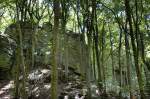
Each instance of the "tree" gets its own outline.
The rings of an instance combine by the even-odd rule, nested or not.
[[[125,0],[125,8],[127,20],[129,25],[129,29],[131,38],[132,49],[134,58],[134,63],[136,68],[136,72],[138,80],[139,88],[140,88],[139,91],[140,89],[141,99],[145,99],[144,91],[143,86],[143,81],[140,67],[139,63],[138,50],[138,46],[139,48],[138,44],[136,47],[135,42],[135,38],[133,28],[132,24],[133,26],[131,14],[131,10],[129,2],[129,0]],[[136,32],[137,34],[137,29]],[[138,38],[137,41],[138,43]]]
[[[58,38],[59,30],[59,26],[60,12],[60,1],[58,0],[54,0],[53,5],[54,3],[54,9],[53,7],[54,13],[54,23],[53,34],[52,49],[52,56],[53,54],[52,63],[52,71],[51,80],[52,78],[51,84],[52,88],[51,86],[51,98],[53,99],[57,99],[58,96],[57,95],[58,90],[57,92],[58,87],[57,89],[58,77],[58,75],[57,64],[58,66],[57,62],[58,64],[57,59],[57,50],[58,44],[57,46],[58,42]]]

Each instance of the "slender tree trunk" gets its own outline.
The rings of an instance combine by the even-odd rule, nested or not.
[[[121,59],[121,54],[122,40],[122,29],[120,28],[119,42],[119,48],[118,52],[119,58],[118,56],[119,60],[119,64],[120,78],[120,99],[122,97],[122,93],[123,81],[123,76],[122,72],[123,72],[122,68]]]
[[[17,11],[16,20],[16,33],[18,33],[17,36],[17,64],[16,71],[17,69],[16,80],[16,88],[15,92],[16,90],[15,99],[16,97],[19,98],[21,94],[21,98],[26,99],[27,99],[26,86],[26,80],[27,80],[26,76],[27,78],[26,73],[26,68],[24,60],[23,45],[23,40],[21,28],[19,20],[19,14],[20,16],[19,11],[20,11],[18,7],[19,3],[19,1],[16,1],[16,13]],[[20,89],[19,86],[20,88],[19,83],[20,70],[21,70],[23,78],[22,79],[22,85]],[[19,91],[21,91],[20,95],[19,92]],[[23,20],[22,18],[21,16],[21,20]],[[23,12],[20,13],[23,14]]]
[[[86,33],[88,41],[88,43],[87,41],[88,45],[84,47],[88,49],[87,50],[85,53],[86,56],[88,56],[86,59],[87,66],[84,68],[86,68],[86,72],[85,75],[86,73],[86,77],[88,92],[88,93],[87,97],[88,95],[87,99],[91,99],[92,98],[91,89],[91,78],[94,76],[90,76],[93,74],[91,73],[92,67],[92,60],[91,62],[92,58],[91,60],[92,56],[91,58],[92,51],[92,47],[91,49],[92,45],[92,27],[91,25],[93,21],[91,20],[93,19],[89,20],[88,19],[90,16],[92,14],[87,12],[89,12],[89,0],[86,0],[85,3],[85,5],[86,13],[88,13],[88,16],[87,14],[84,14],[84,18],[86,18],[84,20],[86,24],[87,25],[85,25],[87,29]],[[83,40],[83,44],[87,43],[86,42],[85,40],[85,36],[83,33],[82,36],[84,38],[80,38]],[[84,33],[85,31],[86,30],[81,31]],[[91,22],[91,24],[88,23]],[[90,25],[91,27],[89,27]]]
[[[15,90],[14,97],[15,99],[19,99],[19,80],[20,70],[19,57],[19,48],[17,48],[17,50],[15,54],[16,54],[16,62],[15,75]]]
[[[102,32],[102,36],[101,39],[102,37],[101,44],[101,61],[102,73],[104,84],[103,83],[104,87],[104,91],[106,92],[106,83],[105,79],[106,81],[105,74],[105,68],[104,63],[105,49],[105,22],[103,22]]]
[[[22,40],[22,34],[20,24],[18,20],[16,24],[17,30],[17,31],[19,34],[18,33],[19,37],[19,59],[20,63],[19,61],[20,64],[18,65],[21,65],[23,78],[22,81],[22,97],[23,99],[27,99],[26,86],[26,78],[27,80],[26,75],[26,69],[24,61],[23,48],[23,40],[22,42],[23,38]]]
[[[69,42],[68,41],[69,39],[67,35],[65,35],[65,61],[66,59],[65,64],[65,80],[68,81],[68,72],[69,72],[68,68],[69,62],[68,64],[69,56],[69,51],[68,53],[69,49],[68,51],[69,47],[68,49],[69,45],[68,47]]]
[[[88,56],[87,63],[88,61],[88,66],[86,68],[86,78],[88,90],[88,99],[91,99],[91,87],[90,89],[91,85],[90,83],[92,82],[90,82],[91,78],[91,70],[90,72],[91,68],[91,41],[88,41],[88,48],[87,46],[88,50],[86,54]]]
[[[112,65],[112,78],[113,80],[116,79],[115,76],[115,71],[114,62],[113,49],[113,35],[111,31],[110,26],[108,26],[109,28],[110,36],[110,40],[111,52],[110,50],[111,55]]]
[[[92,40],[91,35],[86,34],[88,35],[88,45],[86,46],[87,50],[88,51],[84,54],[88,56],[87,60],[86,60],[88,64],[86,68],[86,78],[88,90],[88,99],[91,99],[91,87],[90,89],[91,85],[90,83],[92,82],[90,82],[91,78],[91,72],[90,74],[91,70],[91,42]],[[90,33],[91,33],[90,29],[88,29],[87,32]]]
[[[130,50],[128,37],[128,33],[126,27],[125,29],[125,45],[126,57],[126,61],[127,65],[126,63],[127,67],[127,77],[128,75],[127,79],[128,77],[128,82],[130,95],[130,99],[133,99],[132,90],[132,89],[131,85],[132,87],[131,83],[132,85],[131,80],[131,62],[130,58],[131,60],[130,54]]]
[[[93,64],[92,63],[93,66],[93,72],[94,78],[96,81],[97,77],[96,65],[95,52],[95,47],[94,40],[92,40],[93,44],[92,42],[93,46],[92,47],[93,56],[92,54],[93,60],[92,58]]]
[[[59,0],[54,0],[54,4],[53,2],[54,6],[54,23],[53,34],[52,49],[52,56],[53,54],[52,59],[52,69],[51,80],[52,78],[51,85],[52,83],[51,87],[52,85],[51,90],[51,98],[53,99],[57,99],[58,98],[57,94],[58,92],[57,88],[58,90],[57,86],[58,80],[58,75],[57,64],[58,66],[57,61],[57,49],[58,45],[57,47],[58,40],[59,26],[60,12],[60,4]]]

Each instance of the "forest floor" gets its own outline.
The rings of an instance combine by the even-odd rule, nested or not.
[[[58,95],[59,99],[87,99],[87,92],[86,81],[82,80],[79,74],[74,72],[73,70],[69,70],[68,82],[67,80],[67,82],[63,79],[65,78],[64,75],[65,71],[59,68],[58,69],[58,73],[63,75],[58,77]],[[50,75],[51,77],[51,71],[50,69],[40,68],[31,71],[28,76],[28,80],[26,83],[28,87],[27,87],[26,91],[29,98],[27,99],[50,99],[50,90],[51,86],[50,81],[51,83]],[[0,99],[13,99],[14,81],[12,80],[0,80]],[[101,94],[96,85],[97,84],[92,84],[91,87],[91,91],[92,99],[120,99],[114,96],[110,95],[105,96],[104,94]],[[21,85],[22,75],[21,77],[20,75],[20,87]],[[106,98],[102,98],[103,95]],[[122,98],[125,99],[129,99],[127,98]]]
[[[0,99],[12,99],[13,98],[11,94],[10,93],[11,89],[15,88],[14,87],[14,81],[4,80],[0,80]]]

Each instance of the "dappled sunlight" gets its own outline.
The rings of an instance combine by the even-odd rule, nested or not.
[[[4,86],[1,86],[0,93],[0,99],[11,99],[12,97],[11,93],[10,95],[10,90],[14,88],[14,81],[11,81],[7,82],[7,80]],[[1,83],[0,82],[0,84],[1,84]]]
[[[150,0],[0,0],[0,99],[150,99]]]

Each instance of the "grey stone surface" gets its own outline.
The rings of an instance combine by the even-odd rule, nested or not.
[[[85,71],[85,68],[88,64],[87,59],[88,61],[87,48],[87,47],[83,40],[81,38],[81,34],[77,33],[74,33],[70,31],[67,31],[67,32],[63,34],[61,32],[58,36],[59,41],[58,42],[58,62],[60,65],[61,66],[67,66],[72,68],[76,70],[76,72],[81,73],[81,71],[84,75]],[[51,26],[48,24],[42,24],[44,25],[36,30],[38,30],[36,34],[34,35],[36,36],[35,39],[36,46],[35,47],[35,60],[40,63],[45,64],[49,64],[49,62],[51,59],[51,55],[50,51],[51,41],[53,35],[52,34]],[[36,29],[36,25],[30,22],[24,22],[20,23],[22,35],[23,37],[23,47],[25,50],[27,49],[31,56],[31,52],[30,52],[32,44],[32,36],[34,32],[35,34]],[[6,34],[15,41],[17,41],[18,35],[18,34],[16,30],[16,25],[17,24],[13,23],[6,28],[5,33]],[[25,56],[27,53],[25,52],[24,51]],[[50,28],[50,29],[48,28],[49,26]]]

